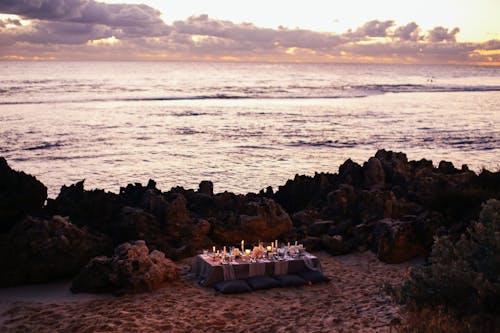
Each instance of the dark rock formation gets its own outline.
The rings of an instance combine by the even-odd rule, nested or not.
[[[380,260],[390,263],[401,263],[416,257],[423,257],[429,255],[433,239],[432,237],[434,233],[425,222],[417,219],[408,221],[394,220],[387,218],[379,221],[375,224],[374,231],[375,236],[374,251]]]
[[[217,241],[222,242],[236,243],[243,239],[253,242],[260,240],[270,240],[278,238],[291,230],[292,226],[292,222],[288,214],[272,199],[261,198],[254,201],[248,201],[238,210],[228,213],[228,219],[220,223],[215,223],[213,232],[213,236]]]
[[[112,234],[112,222],[117,219],[121,211],[122,205],[118,196],[115,194],[101,190],[92,190],[90,191],[84,190],[84,180],[69,186],[62,186],[59,195],[55,200],[49,199],[47,203],[47,210],[50,215],[54,215],[69,216],[74,224],[81,226],[87,226],[92,229],[108,234]]]
[[[145,241],[137,241],[134,243],[125,243],[120,245],[116,248],[112,257],[97,257],[91,260],[75,278],[72,285],[71,290],[76,293],[81,292],[101,293],[108,292],[118,294],[146,292],[156,290],[166,281],[172,281],[178,278],[178,270],[176,265],[170,260],[165,257],[164,253],[155,250],[150,253]]]
[[[458,235],[464,232],[472,219],[477,218],[483,202],[490,198],[500,199],[500,172],[482,171],[478,176],[465,166],[458,170],[449,162],[441,161],[437,168],[429,160],[409,161],[404,153],[380,150],[362,166],[349,159],[340,166],[337,174],[317,173],[313,176],[297,175],[276,191],[269,188],[258,193],[242,195],[226,192],[214,194],[212,181],[202,181],[197,190],[175,187],[165,193],[158,189],[152,179],[144,186],[138,183],[121,188],[119,194],[96,190],[85,190],[83,181],[70,186],[63,186],[57,198],[47,200],[47,206],[43,208],[47,189],[33,177],[10,169],[4,159],[0,159],[0,255],[5,273],[1,278],[2,285],[42,281],[76,272],[89,258],[102,253],[108,248],[126,242],[143,239],[151,250],[157,250],[174,259],[190,256],[203,249],[215,245],[239,244],[242,239],[251,242],[275,240],[301,242],[310,250],[326,250],[335,255],[357,250],[372,249],[381,260],[394,263],[429,254],[434,235]],[[100,272],[94,284],[110,291],[108,276],[111,258],[93,260],[94,271]],[[47,218],[54,215],[68,216],[69,220],[61,217]],[[151,285],[147,283],[143,290],[149,290]],[[129,290],[142,290],[135,285]],[[129,288],[123,286],[112,289],[119,290]]]
[[[349,159],[340,166],[338,174],[316,174],[312,177],[304,176],[296,176],[278,189],[274,196],[264,195],[273,198],[293,215],[295,235],[308,242],[309,246],[327,249],[333,253],[341,253],[358,248],[371,248],[378,253],[380,258],[388,262],[398,262],[417,256],[428,254],[432,243],[433,232],[456,233],[463,232],[470,220],[476,218],[482,203],[489,198],[500,198],[500,172],[492,173],[484,170],[479,176],[465,166],[458,170],[449,162],[441,161],[436,169],[430,160],[409,161],[404,153],[380,150],[371,158],[362,166]],[[420,216],[439,216],[429,224]],[[327,228],[324,221],[332,224]],[[313,245],[313,240],[320,243]]]
[[[22,219],[28,214],[38,213],[42,208],[47,198],[47,188],[33,176],[11,169],[4,158],[0,157],[0,233],[6,232],[18,221]]]
[[[2,250],[0,255],[2,264],[2,274],[0,274],[0,287],[29,283],[47,282],[57,278],[73,276],[92,258],[96,256],[109,253],[112,248],[110,240],[103,236],[93,234],[72,224],[67,218],[56,216],[49,220],[45,220],[29,217],[18,223],[0,240]]]

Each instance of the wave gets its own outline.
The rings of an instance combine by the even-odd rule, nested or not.
[[[31,151],[38,150],[42,150],[56,148],[61,147],[64,145],[61,143],[54,143],[44,142],[38,145],[25,148],[25,150]]]
[[[90,98],[26,100],[8,100],[0,101],[0,105],[39,104],[72,103],[105,102],[175,101],[194,100],[225,100],[248,99],[326,99],[349,98],[362,98],[374,95],[392,93],[423,93],[446,92],[493,92],[500,91],[500,86],[477,86],[429,85],[407,84],[368,84],[366,85],[322,86],[315,87],[293,86],[283,90],[259,91],[253,90],[248,87],[241,87],[239,93],[231,94],[219,93],[200,95],[154,96],[135,96],[96,98]]]

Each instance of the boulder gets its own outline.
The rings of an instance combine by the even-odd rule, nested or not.
[[[325,220],[318,220],[313,223],[313,224],[309,226],[308,231],[308,235],[313,236],[320,236],[328,233],[329,229],[335,225],[335,221]]]
[[[305,209],[307,210],[302,210],[295,213],[291,217],[293,222],[296,227],[304,226],[308,226],[312,224],[321,217],[318,211],[310,209]]]
[[[165,281],[172,281],[178,278],[178,268],[171,260],[166,258],[163,252],[154,250],[150,253],[144,241],[139,240],[133,243],[125,243],[120,245],[116,248],[112,257],[97,257],[91,260],[75,278],[71,287],[71,291],[75,293],[82,292],[98,293],[107,292],[118,294],[148,292],[158,289]]]
[[[328,210],[333,216],[340,217],[352,217],[355,213],[356,205],[357,201],[357,197],[355,189],[352,185],[346,184],[341,184],[339,188],[329,193],[327,197],[327,204]]]
[[[238,242],[243,239],[251,241],[278,239],[292,229],[292,222],[288,214],[274,200],[265,198],[256,198],[255,201],[248,201],[242,208],[228,212],[224,220],[220,219],[213,229],[213,235],[215,239],[221,242],[231,243]]]
[[[394,186],[400,186],[404,189],[411,180],[412,176],[411,166],[408,161],[406,154],[400,152],[396,152],[388,151],[382,149],[378,150],[375,156],[380,162],[384,171],[385,179],[386,183],[390,183]]]
[[[199,185],[198,193],[209,195],[211,195],[210,196],[214,194],[213,189],[213,183],[210,181],[204,180],[206,181],[201,181]]]
[[[49,220],[44,220],[28,216],[22,221],[16,224],[2,240],[2,273],[0,277],[0,286],[7,286],[30,283],[38,283],[47,282],[57,278],[73,276],[93,257],[111,252],[112,248],[111,241],[105,236],[93,234],[84,228],[80,228],[72,224],[67,217],[54,216]]]
[[[118,217],[123,206],[119,196],[113,193],[97,189],[88,191],[84,189],[84,180],[68,186],[62,186],[59,194],[56,199],[49,199],[47,203],[47,211],[52,215],[68,216],[75,225],[82,226],[87,226],[94,230],[107,234],[112,234],[112,224]]]
[[[338,235],[332,236],[324,235],[321,237],[321,241],[323,248],[333,255],[339,255],[348,253],[351,250],[349,246],[344,240],[343,236]]]
[[[365,165],[363,169],[365,187],[366,185],[368,188],[377,189],[382,189],[385,185],[385,173],[381,163],[379,159],[375,157],[371,157]]]
[[[7,232],[16,222],[21,220],[28,214],[36,213],[41,210],[47,198],[47,188],[33,176],[11,169],[4,158],[0,157],[0,233]]]
[[[387,218],[381,220],[376,223],[374,232],[375,234],[375,252],[380,260],[389,263],[400,263],[416,257],[428,256],[432,242],[432,234],[426,228],[425,222],[418,219],[410,219],[406,221],[396,220]]]

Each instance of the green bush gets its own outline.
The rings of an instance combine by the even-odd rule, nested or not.
[[[412,271],[407,281],[402,287],[400,294],[401,300],[418,308],[441,306],[445,306],[457,312],[470,314],[487,312],[491,313],[500,312],[500,201],[490,198],[482,207],[478,222],[473,222],[466,232],[455,241],[448,235],[435,240],[428,265],[417,268]]]

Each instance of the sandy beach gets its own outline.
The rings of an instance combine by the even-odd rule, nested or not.
[[[2,320],[0,331],[5,332],[196,332],[391,332],[399,322],[401,309],[392,303],[383,289],[384,282],[396,283],[403,278],[411,263],[392,265],[382,263],[371,252],[357,253],[335,257],[323,252],[318,252],[325,274],[331,278],[332,282],[300,287],[280,288],[237,295],[222,295],[209,288],[199,287],[189,274],[191,258],[179,262],[181,269],[181,280],[167,285],[155,292],[119,297],[105,295],[95,296],[86,294],[72,295],[62,283],[34,287],[7,288],[0,291],[2,302]],[[17,297],[11,292],[17,290]]]

